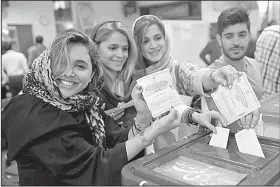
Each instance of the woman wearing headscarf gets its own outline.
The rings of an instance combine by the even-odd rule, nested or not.
[[[136,84],[136,77],[132,75],[135,73],[135,68],[138,58],[138,53],[136,44],[134,39],[131,33],[128,29],[122,22],[116,21],[105,21],[95,26],[92,33],[91,38],[98,46],[99,52],[99,60],[103,70],[104,74],[104,86],[101,90],[102,98],[105,103],[105,109],[108,114],[117,121],[120,126],[129,127],[133,124],[136,115],[136,111],[132,104],[128,107],[124,109],[119,108],[125,103],[131,101],[131,93],[133,88]]]
[[[136,76],[141,77],[168,68],[172,76],[173,85],[180,95],[189,96],[194,96],[198,94],[206,97],[210,97],[210,95],[220,84],[225,86],[226,84],[230,89],[234,79],[238,78],[239,72],[233,67],[229,65],[213,70],[206,68],[200,68],[190,63],[184,62],[179,62],[173,59],[171,52],[171,42],[163,23],[159,18],[153,15],[144,15],[137,18],[133,25],[132,31],[138,46],[139,52],[139,61],[136,73]],[[259,116],[254,113],[250,125],[253,128],[257,123]],[[242,119],[241,123],[245,128],[246,124]],[[178,131],[173,133],[177,136]]]
[[[107,115],[99,108],[100,104],[99,90],[103,84],[102,77],[102,68],[99,67],[97,47],[89,37],[84,34],[73,29],[69,29],[58,34],[51,45],[33,62],[31,71],[27,74],[27,79],[21,94],[14,97],[2,111],[2,129],[8,142],[8,160],[16,160],[19,174],[19,184],[31,186],[72,185],[82,186],[103,185],[121,185],[121,169],[142,150],[152,143],[157,136],[178,126],[175,121],[180,120],[176,110],[172,109],[168,115],[150,124],[145,124],[145,118],[152,116],[147,111],[147,106],[141,96],[142,88],[136,85],[132,92],[132,97],[139,121],[129,128],[125,129],[117,126],[114,120]],[[223,117],[214,110],[205,114],[193,113],[193,118],[198,122],[210,125],[209,119],[213,117],[218,118],[224,123]],[[185,116],[182,120],[189,120]]]

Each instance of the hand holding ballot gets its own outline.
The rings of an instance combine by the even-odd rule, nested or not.
[[[233,66],[229,65],[222,67],[208,72],[204,74],[203,79],[203,86],[205,90],[210,90],[215,89],[220,85],[226,86],[227,87],[231,87],[233,83],[234,80],[237,79],[241,72],[238,72]]]
[[[144,114],[150,118],[151,116],[155,119],[158,119],[169,112],[171,108],[174,108],[178,113],[180,120],[175,124],[170,124],[170,127],[174,126],[179,126],[180,122],[185,123],[193,122],[207,127],[216,133],[216,129],[211,123],[212,118],[218,119],[220,126],[226,126],[226,121],[224,117],[220,113],[216,111],[211,111],[204,113],[200,113],[196,112],[191,108],[185,105],[180,98],[180,97],[176,90],[172,86],[172,78],[168,69],[163,70],[141,78],[137,80],[137,84],[133,90],[132,94],[133,102],[138,114]],[[147,111],[151,112],[148,115]],[[144,99],[146,102],[145,104]]]
[[[212,92],[212,97],[216,105],[225,118],[228,124],[238,121],[238,125],[246,128],[235,134],[237,145],[240,152],[258,156],[264,157],[261,147],[254,130],[254,126],[258,123],[259,115],[258,108],[261,106],[249,82],[245,73],[234,80],[231,89],[223,86],[219,86],[217,90],[213,94]],[[216,135],[213,135],[209,144],[210,145],[218,147],[225,149],[227,144],[229,129],[220,129]]]
[[[170,110],[170,108],[183,103],[181,100],[179,95],[175,89],[172,85],[172,78],[170,73],[168,69],[164,69],[166,70],[159,71],[155,73],[145,76],[137,80],[137,84],[138,84],[143,87],[143,91],[142,93],[145,100],[149,109],[151,112],[153,118],[155,118],[159,117]]]
[[[258,109],[260,106],[259,102],[250,84],[247,79],[246,73],[244,73],[236,79],[235,79],[233,83],[232,88],[228,88],[220,85],[216,91],[211,95],[215,103],[219,110],[223,115],[226,119],[228,124],[230,124],[237,121],[238,125],[246,129],[253,128],[257,125],[259,119],[260,113],[259,115]]]
[[[217,119],[218,123],[216,124],[218,128],[219,127],[226,127],[227,125],[226,120],[219,112],[215,111],[207,111],[209,112],[199,113],[194,113],[192,118],[193,118],[195,122],[206,127],[211,130],[212,130],[216,135],[217,131],[216,127],[212,124],[211,123],[212,118],[213,118]]]

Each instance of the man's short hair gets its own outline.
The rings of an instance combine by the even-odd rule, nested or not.
[[[248,30],[250,33],[250,25],[251,25],[248,12],[246,11],[241,7],[232,7],[234,8],[230,8],[223,11],[218,18],[217,26],[218,34],[221,35],[225,28],[231,25],[234,25],[240,23],[246,23],[247,25]]]
[[[36,43],[41,43],[42,45],[43,41],[43,37],[41,36],[37,36],[35,39]]]

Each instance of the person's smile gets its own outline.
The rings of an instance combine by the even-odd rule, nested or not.
[[[154,50],[149,52],[150,55],[153,56],[157,56],[159,54],[160,50],[159,48],[158,50]]]
[[[75,80],[63,79],[58,79],[58,82],[61,87],[68,89],[70,89],[78,85],[79,81]]]

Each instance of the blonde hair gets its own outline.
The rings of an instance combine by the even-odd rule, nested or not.
[[[144,58],[142,54],[142,48],[144,40],[144,34],[149,26],[156,24],[162,32],[164,36],[165,40],[166,40],[166,34],[165,27],[163,23],[159,17],[152,15],[143,15],[136,19],[134,23],[133,22],[132,31],[133,35],[136,41],[139,52],[142,55],[139,55],[139,61],[140,63],[138,65],[139,68],[147,67],[147,63],[146,63]]]
[[[94,75],[89,85],[90,90],[91,89],[95,89],[100,90],[103,84],[101,79],[100,79],[103,74],[103,71],[97,59],[98,55],[98,48],[96,44],[86,35],[74,29],[69,29],[59,33],[55,38],[50,48],[51,68],[53,73],[54,79],[64,75],[69,69],[70,67],[70,63],[68,57],[68,52],[67,48],[68,44],[73,43],[82,44],[86,47],[88,48],[91,61],[92,65],[92,72]]]
[[[117,77],[118,80],[122,80],[128,81],[129,79],[132,75],[134,73],[136,64],[138,59],[138,55],[137,46],[133,37],[124,24],[118,21],[107,21],[102,23],[95,26],[92,33],[91,39],[98,45],[109,37],[113,32],[117,31],[125,35],[128,41],[129,45],[129,50],[128,57],[122,69],[119,73]]]

